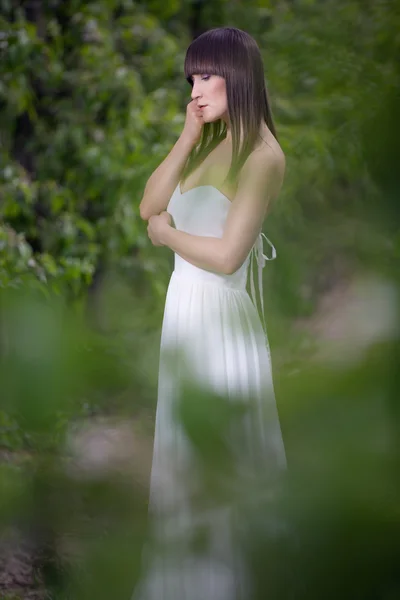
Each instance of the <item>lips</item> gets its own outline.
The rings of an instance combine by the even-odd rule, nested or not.
[[[208,105],[199,105],[199,108],[203,108],[207,106]]]

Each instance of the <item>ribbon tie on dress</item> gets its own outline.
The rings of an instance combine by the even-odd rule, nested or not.
[[[250,279],[251,295],[254,306],[257,308],[256,295],[254,281],[254,262],[256,259],[258,266],[258,283],[262,317],[262,323],[265,335],[267,335],[264,311],[262,276],[262,269],[264,268],[266,260],[272,260],[276,258],[276,249],[263,232],[261,232],[258,236],[256,241],[251,251],[250,268]],[[263,251],[263,236],[272,249],[272,256],[270,257],[266,256]]]

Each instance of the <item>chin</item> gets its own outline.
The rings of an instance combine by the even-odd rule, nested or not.
[[[221,118],[218,116],[209,115],[206,117],[204,117],[204,121],[208,123],[216,122],[216,121]]]
[[[219,113],[215,113],[212,115],[207,115],[206,119],[205,117],[204,120],[206,122],[215,122],[224,118],[225,112],[221,112]]]

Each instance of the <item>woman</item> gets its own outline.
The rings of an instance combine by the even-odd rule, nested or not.
[[[262,224],[282,185],[286,160],[277,140],[265,85],[262,59],[255,39],[240,29],[223,27],[207,31],[193,41],[187,51],[184,68],[186,77],[192,88],[183,131],[170,153],[147,181],[139,213],[148,223],[148,235],[155,246],[168,246],[175,254],[175,266],[168,288],[162,329],[157,409],[150,498],[150,514],[158,549],[148,560],[148,571],[137,591],[137,599],[210,600],[249,598],[250,583],[234,532],[235,518],[229,493],[214,502],[210,500],[214,487],[207,488],[208,503],[200,499],[204,487],[202,455],[192,442],[189,416],[199,415],[207,440],[219,414],[222,425],[221,437],[229,458],[219,473],[222,481],[229,460],[240,488],[241,478],[267,470],[272,473],[285,466],[286,462],[273,389],[269,349],[262,306],[263,325],[258,315],[252,274],[252,302],[246,290],[248,266],[258,260],[259,284],[264,263]],[[198,397],[184,393],[184,384],[188,379],[209,396]],[[200,530],[205,534],[203,546],[194,552],[192,542]],[[246,408],[241,411],[223,412],[227,406]]]

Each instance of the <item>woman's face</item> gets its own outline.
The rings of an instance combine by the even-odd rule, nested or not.
[[[193,82],[193,86],[191,94],[192,99],[200,106],[205,105],[202,109],[203,118],[205,122],[212,122],[221,119],[226,120],[228,116],[228,109],[226,89],[226,83],[224,78],[218,75],[198,74],[192,75]]]

